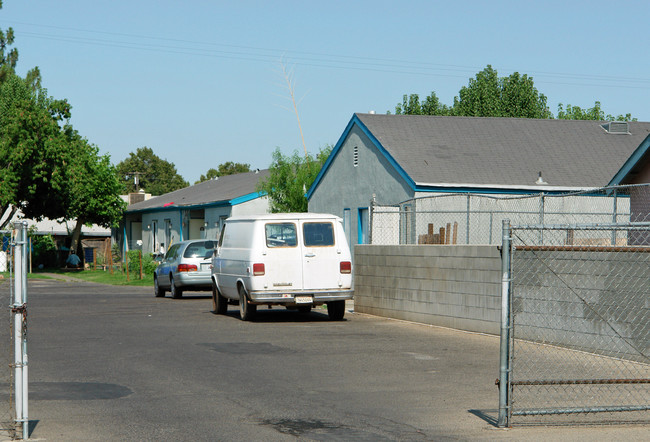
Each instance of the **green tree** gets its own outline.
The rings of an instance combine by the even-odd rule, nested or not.
[[[117,170],[112,164],[108,155],[100,156],[97,147],[92,145],[75,131],[69,130],[67,134],[69,140],[70,152],[74,152],[74,156],[70,157],[66,169],[66,219],[76,219],[76,225],[72,235],[71,253],[78,248],[82,225],[96,224],[106,227],[110,227],[117,224],[122,217],[126,204],[120,197],[122,185],[118,177]]]
[[[623,115],[614,116],[610,114],[605,115],[604,111],[601,108],[601,103],[597,100],[593,107],[584,109],[578,106],[573,106],[568,104],[565,111],[562,102],[558,106],[557,119],[574,120],[622,121],[636,121],[637,119],[632,117],[630,113]]]
[[[532,77],[515,72],[508,77],[499,78],[497,72],[489,64],[484,70],[478,73],[474,79],[470,79],[468,85],[461,88],[458,99],[454,104],[454,114],[465,116],[494,117],[537,118],[548,118],[552,116],[548,109],[546,96],[540,93],[534,86]]]
[[[27,217],[38,219],[44,217],[55,219],[65,216],[65,206],[66,168],[71,153],[64,133],[58,121],[66,117],[57,110],[60,103],[47,97],[45,90],[39,90],[37,94],[31,90],[24,80],[13,74],[0,87],[0,209],[4,215],[8,210],[20,208]]]
[[[402,104],[397,104],[395,110],[395,114],[414,115],[451,115],[453,110],[449,107],[441,103],[435,92],[433,92],[423,100],[425,101],[420,102],[418,94],[404,95]]]
[[[404,95],[402,103],[398,103],[395,108],[395,114],[420,115],[444,115],[490,117],[502,117],[546,119],[554,117],[548,108],[547,97],[538,91],[534,85],[533,78],[516,72],[507,77],[499,77],[497,71],[488,65],[484,70],[476,74],[475,78],[470,79],[468,85],[461,88],[452,106],[442,105],[433,91],[424,101],[420,101],[417,94]],[[558,119],[619,120],[629,121],[635,119],[629,114],[615,116],[605,115],[597,101],[593,108],[583,109],[577,106],[568,105],[565,111],[561,103],[558,107]]]
[[[210,168],[206,173],[206,175],[201,175],[199,180],[194,183],[196,184],[222,176],[240,173],[249,172],[250,170],[250,164],[242,163],[227,162],[219,165],[218,169]]]
[[[283,155],[278,147],[272,154],[273,161],[269,169],[269,177],[258,184],[257,190],[267,194],[270,202],[270,208],[273,213],[294,212],[307,212],[307,199],[305,195],[332,151],[332,146],[325,146],[314,158],[311,154],[301,155],[296,151],[290,156]]]
[[[138,149],[135,153],[131,152],[128,157],[116,166],[121,181],[126,192],[133,192],[137,191],[133,178],[137,175],[139,180],[139,187],[144,189],[153,195],[160,195],[189,186],[189,183],[182,178],[178,173],[174,164],[155,155],[152,149],[145,146]]]

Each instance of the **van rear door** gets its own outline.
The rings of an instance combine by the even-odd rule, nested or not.
[[[337,289],[340,278],[341,247],[336,244],[336,226],[334,220],[305,220],[301,222],[303,266],[303,286],[305,290],[318,290]]]
[[[265,271],[266,284],[270,290],[286,290],[288,291],[303,290],[302,271],[302,250],[298,238],[298,223],[293,221],[277,221],[264,223],[266,245],[265,252],[269,258],[264,260],[267,267]]]

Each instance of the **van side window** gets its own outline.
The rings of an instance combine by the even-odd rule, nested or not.
[[[285,247],[293,247],[297,246],[297,232],[295,224],[291,223],[271,223],[265,225],[266,246],[270,248]]]
[[[322,222],[303,223],[303,229],[304,245],[308,247],[329,246],[334,246],[334,236],[332,223]]]

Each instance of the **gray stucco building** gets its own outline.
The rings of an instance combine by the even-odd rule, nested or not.
[[[381,204],[396,204],[410,199],[433,194],[464,193],[499,195],[554,194],[600,187],[608,184],[635,151],[648,140],[650,123],[462,117],[354,114],[308,193],[309,211],[332,213],[342,217],[350,245],[367,243],[369,206],[372,199]]]

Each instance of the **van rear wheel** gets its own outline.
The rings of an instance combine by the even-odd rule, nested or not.
[[[226,298],[222,296],[217,287],[215,281],[212,284],[212,293],[213,311],[217,314],[227,314],[228,303]]]
[[[331,301],[327,303],[327,307],[329,319],[334,321],[338,321],[343,319],[345,312],[345,300],[338,301]]]
[[[244,288],[240,284],[239,289],[239,296],[240,318],[244,321],[251,321],[254,319],[257,309],[257,305],[249,303]]]

